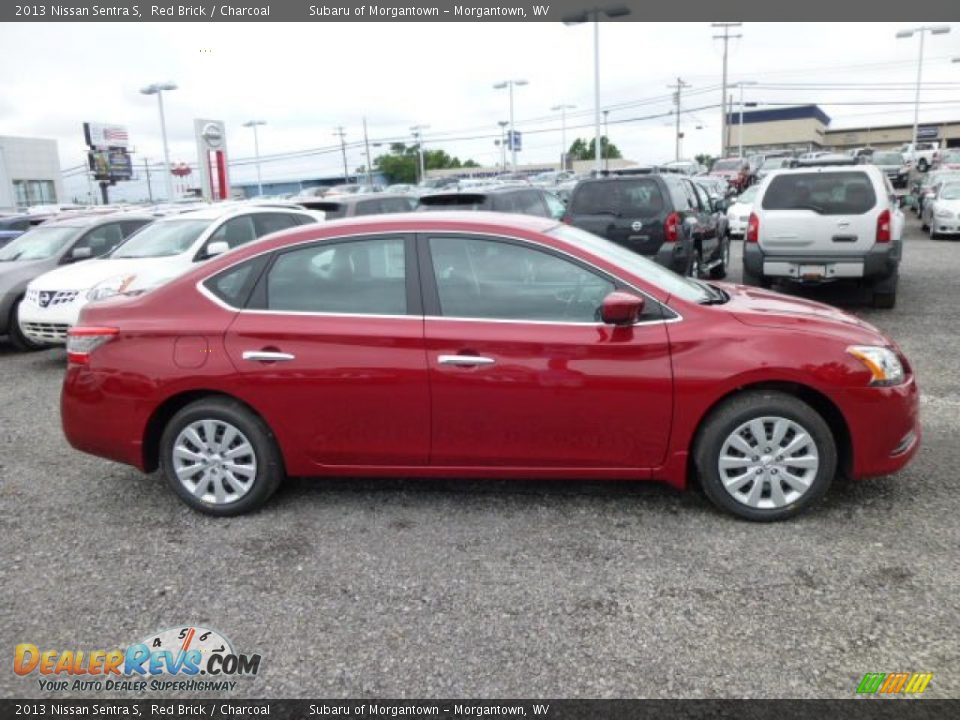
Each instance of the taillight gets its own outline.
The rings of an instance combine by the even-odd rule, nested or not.
[[[116,328],[112,327],[89,326],[72,328],[68,331],[67,344],[67,362],[78,364],[88,364],[91,352],[116,337],[120,331]]]
[[[561,218],[561,222],[565,224],[572,225],[572,216],[569,214],[564,214]]]
[[[759,218],[754,212],[749,217],[745,238],[746,242],[757,243],[759,236]]]
[[[680,215],[675,212],[668,215],[664,224],[665,242],[676,242],[679,235]]]
[[[887,243],[891,241],[891,214],[889,209],[884,209],[877,218],[876,237],[876,243]]]

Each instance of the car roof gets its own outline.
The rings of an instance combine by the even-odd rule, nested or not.
[[[252,213],[267,213],[281,211],[299,213],[307,213],[306,209],[294,207],[282,207],[267,205],[226,203],[222,205],[206,207],[189,210],[173,215],[156,218],[155,222],[168,222],[180,220],[217,220],[228,216]]]
[[[74,227],[81,228],[125,220],[143,220],[151,223],[157,219],[153,216],[148,214],[124,212],[109,213],[73,214],[67,217],[54,218],[43,223],[40,227]]]

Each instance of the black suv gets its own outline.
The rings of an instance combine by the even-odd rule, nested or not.
[[[515,186],[474,191],[434,193],[420,197],[418,210],[425,211],[454,210],[479,210],[529,215],[558,219],[564,215],[565,207],[560,199],[554,195],[541,189],[528,186]]]
[[[580,181],[572,192],[564,221],[584,230],[608,239],[637,253],[654,259],[660,264],[680,274],[720,279],[725,277],[729,263],[729,242],[721,231],[722,205],[711,201],[705,189],[683,176],[674,174],[653,174],[644,176],[612,176]]]

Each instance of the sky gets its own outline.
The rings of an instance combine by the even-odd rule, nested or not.
[[[497,122],[509,118],[508,93],[492,86],[505,79],[525,79],[529,84],[515,89],[515,123],[525,137],[519,163],[556,162],[561,150],[560,119],[550,108],[564,102],[578,106],[568,118],[567,142],[593,134],[593,26],[546,23],[315,23],[89,23],[7,24],[0,27],[0,44],[7,59],[0,70],[0,134],[56,138],[64,170],[85,162],[82,122],[99,121],[127,126],[137,162],[161,160],[162,148],[156,98],[138,92],[146,83],[173,80],[179,88],[164,95],[171,162],[196,162],[192,119],[200,117],[225,121],[230,157],[235,161],[254,156],[253,133],[240,125],[251,118],[268,122],[259,131],[261,156],[314,149],[323,153],[261,164],[264,181],[343,172],[336,128],[343,125],[348,145],[362,140],[365,117],[371,142],[409,139],[411,125],[426,124],[425,144],[488,165],[499,161]],[[908,23],[745,23],[730,46],[729,79],[762,83],[745,89],[746,101],[763,103],[818,103],[833,119],[832,128],[912,122],[919,40],[894,38]],[[609,107],[609,135],[625,157],[640,162],[663,162],[674,158],[674,121],[670,85],[678,76],[691,86],[684,91],[682,122],[684,157],[719,152],[722,47],[709,23],[601,23],[601,107]],[[960,22],[950,34],[926,38],[923,101],[920,123],[960,118],[960,62]],[[234,183],[255,178],[252,162],[231,168]],[[351,171],[366,163],[362,147],[350,145],[347,157]],[[884,105],[849,105],[841,103],[891,103]],[[372,147],[374,157],[387,148]]]

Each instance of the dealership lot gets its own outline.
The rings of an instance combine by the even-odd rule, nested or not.
[[[960,610],[957,472],[960,454],[954,435],[960,416],[960,320],[956,311],[960,243],[928,240],[910,215],[897,308],[873,311],[845,290],[806,291],[805,296],[846,305],[898,340],[916,369],[923,394],[924,449],[898,477],[835,485],[823,504],[792,522],[761,526],[735,521],[712,508],[696,491],[681,495],[660,485],[635,483],[296,480],[288,482],[261,513],[233,519],[206,518],[185,508],[159,478],[72,451],[60,434],[57,401],[64,360],[62,350],[20,355],[0,344],[0,509],[7,531],[0,561],[0,633],[8,649],[24,641],[55,650],[120,648],[163,628],[194,624],[221,630],[239,652],[262,654],[261,675],[239,682],[234,694],[247,697],[354,696],[850,697],[864,672],[922,671],[935,673],[927,694],[947,698],[960,692],[957,621]],[[7,695],[43,697],[35,681],[0,672],[0,686]],[[732,280],[739,279],[740,244],[735,242]]]

